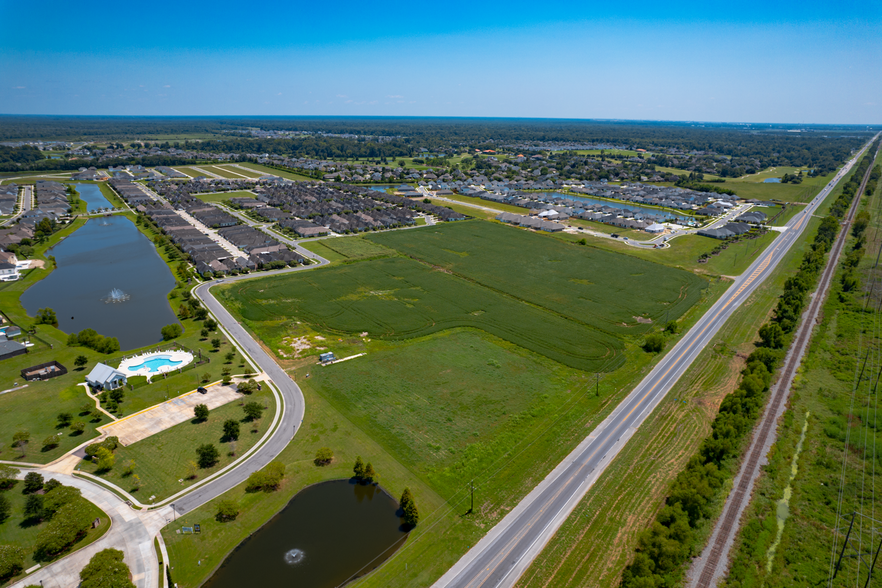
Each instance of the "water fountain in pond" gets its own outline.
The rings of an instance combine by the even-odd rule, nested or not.
[[[304,558],[304,551],[295,548],[287,552],[284,557],[285,561],[288,565],[296,565],[300,563]]]
[[[117,288],[111,290],[108,296],[103,299],[105,303],[120,303],[130,299],[130,295]]]

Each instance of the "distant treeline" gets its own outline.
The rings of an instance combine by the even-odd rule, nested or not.
[[[89,167],[93,166],[104,168],[111,166],[129,165],[160,166],[187,165],[192,163],[196,160],[160,155],[153,156],[107,159],[98,163],[94,161],[83,159],[41,159],[30,163],[20,164],[9,161],[0,164],[0,172],[47,171],[70,171],[77,170],[82,167]]]
[[[484,148],[527,142],[584,143],[603,143],[652,150],[677,148],[684,152],[711,152],[733,158],[754,157],[764,166],[788,166],[832,169],[874,132],[866,127],[834,126],[807,127],[807,132],[792,133],[786,125],[768,125],[760,129],[744,125],[537,119],[397,118],[371,117],[104,117],[0,116],[0,140],[116,140],[163,135],[216,134],[256,127],[268,130],[296,130],[321,133],[403,137],[386,142],[315,136],[289,140],[270,140],[233,137],[199,144],[202,148],[235,153],[265,153],[323,158],[344,157],[384,157],[411,156],[420,148],[436,151],[457,147]],[[718,175],[735,176],[741,171],[735,165],[730,171],[723,166]]]

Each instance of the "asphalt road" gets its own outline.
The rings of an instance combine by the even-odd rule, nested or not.
[[[10,225],[16,221],[23,214],[31,209],[33,204],[33,194],[34,186],[30,185],[24,185],[23,190],[20,196],[20,211],[16,214],[8,219],[0,223],[0,226],[5,226]]]
[[[263,468],[283,451],[299,428],[303,420],[305,405],[301,390],[293,380],[263,349],[210,292],[210,288],[215,284],[264,277],[269,275],[307,270],[319,266],[314,265],[228,278],[203,284],[197,287],[194,292],[237,343],[269,377],[281,395],[283,403],[279,425],[272,437],[243,463],[225,474],[175,500],[172,505],[178,514],[186,513],[211,500],[245,481],[250,474]],[[314,255],[321,265],[326,265],[329,261]]]
[[[834,178],[802,212],[795,216],[777,239],[734,283],[727,292],[668,353],[608,418],[533,491],[435,584],[436,588],[448,587],[467,588],[512,586],[553,535],[600,474],[618,453],[636,429],[661,401],[728,319],[772,272],[808,224],[808,220],[840,179],[844,177],[865,150],[861,150]]]

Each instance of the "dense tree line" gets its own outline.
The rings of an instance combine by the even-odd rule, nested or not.
[[[21,164],[26,164],[35,162],[44,158],[43,153],[35,147],[31,146],[12,147],[0,145],[0,164],[12,163]]]
[[[761,345],[748,357],[738,388],[724,399],[711,426],[713,433],[702,441],[698,452],[672,482],[664,506],[649,529],[640,533],[634,561],[624,570],[621,585],[625,588],[673,587],[680,584],[684,564],[691,558],[698,547],[694,541],[694,530],[713,514],[709,508],[725,487],[724,480],[733,473],[746,438],[760,415],[772,378],[802,312],[824,266],[826,256],[839,232],[839,215],[824,218],[796,274],[787,280],[772,319],[759,330]],[[860,259],[864,231],[870,220],[861,218],[855,225],[857,241],[845,263],[854,267]],[[859,167],[854,177],[859,178],[857,187],[843,192],[846,211],[855,195],[862,175]]]
[[[843,186],[841,193],[837,199],[831,207],[831,214],[839,219],[843,218],[854,197],[859,189],[862,181],[873,159],[875,153],[879,147],[880,141],[878,140],[873,143],[865,156],[857,165],[854,172]],[[872,187],[875,189],[875,182]]]
[[[649,150],[676,148],[684,152],[712,152],[732,158],[734,165],[719,169],[719,176],[732,177],[744,174],[736,159],[746,157],[759,158],[764,166],[807,166],[817,169],[832,169],[874,131],[870,129],[847,126],[820,126],[800,128],[806,132],[792,133],[794,127],[786,125],[755,126],[722,124],[535,119],[415,118],[387,117],[115,117],[1,116],[0,140],[55,139],[119,140],[167,134],[214,134],[240,131],[249,127],[320,133],[402,137],[388,142],[316,136],[290,140],[272,140],[232,137],[227,140],[206,142],[220,151],[240,153],[271,153],[317,157],[359,157],[408,156],[421,147],[435,152],[454,146],[488,149],[507,144],[529,142],[605,143]]]
[[[31,163],[0,162],[0,172],[45,171],[73,171],[83,167],[94,166],[104,168],[123,165],[164,166],[187,165],[193,164],[195,160],[186,158],[167,155],[157,155],[153,156],[116,158],[101,160],[99,164],[95,160],[81,159],[40,159]],[[192,149],[198,149],[199,145],[192,145]]]

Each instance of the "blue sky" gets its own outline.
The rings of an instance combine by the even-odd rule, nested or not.
[[[116,3],[27,2],[0,0],[0,21],[6,25],[0,39],[0,114],[198,115],[392,115],[538,117],[810,123],[882,124],[882,3],[850,1],[632,2],[346,2],[178,2]]]

